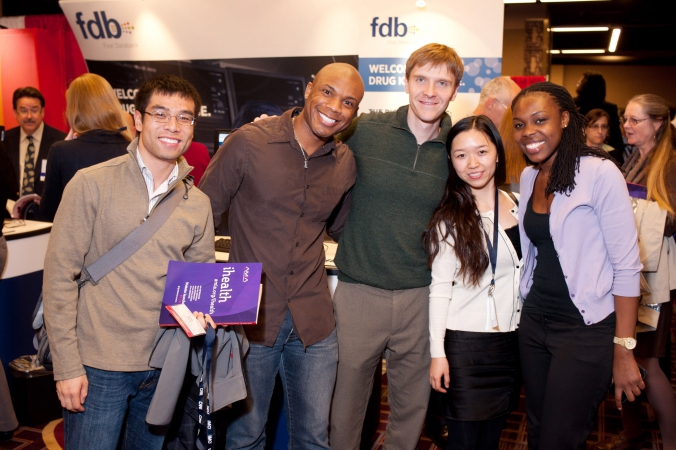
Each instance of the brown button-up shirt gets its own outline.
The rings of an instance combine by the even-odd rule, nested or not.
[[[328,290],[323,239],[327,226],[330,236],[339,235],[349,208],[349,194],[356,178],[356,164],[351,150],[344,144],[331,140],[309,157],[306,170],[303,155],[293,133],[292,116],[298,113],[298,109],[288,111],[280,116],[245,125],[230,135],[211,161],[199,186],[210,198],[216,224],[224,211],[229,210],[229,227],[231,238],[230,262],[262,262],[264,274],[264,291],[257,325],[245,327],[250,341],[270,346],[274,344],[286,313],[290,309],[294,324],[294,331],[306,347],[325,339],[335,328],[332,301]]]

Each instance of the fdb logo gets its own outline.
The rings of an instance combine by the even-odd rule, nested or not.
[[[119,39],[123,33],[131,34],[134,28],[128,21],[121,24],[115,19],[108,19],[104,11],[96,12],[92,13],[94,18],[85,22],[82,18],[83,12],[76,12],[76,23],[80,29],[85,40],[90,36],[94,39]]]
[[[374,17],[370,25],[372,29],[372,37],[376,37],[376,31],[382,37],[404,37],[408,32],[408,28],[406,24],[402,22],[399,22],[399,17],[388,17],[388,22],[378,23],[379,17]]]

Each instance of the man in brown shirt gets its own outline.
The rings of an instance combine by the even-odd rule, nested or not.
[[[350,190],[356,180],[356,167],[353,154],[346,145],[334,140],[333,136],[348,127],[356,113],[364,92],[364,85],[356,69],[348,64],[336,63],[324,67],[308,85],[305,94],[306,103],[303,109],[292,109],[280,116],[246,125],[229,136],[208,167],[199,187],[210,197],[216,223],[224,211],[229,210],[229,227],[232,239],[230,262],[262,262],[266,277],[258,324],[247,328],[247,335],[252,345],[245,361],[248,389],[248,399],[235,405],[232,423],[228,426],[226,448],[264,448],[267,416],[277,373],[281,375],[289,412],[290,448],[328,448],[329,409],[335,380],[338,353],[332,302],[328,288],[324,263],[323,234],[327,231],[336,238],[340,233],[349,205]]]

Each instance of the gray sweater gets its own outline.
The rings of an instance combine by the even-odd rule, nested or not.
[[[84,267],[88,266],[134,230],[147,215],[149,202],[147,188],[135,156],[137,140],[130,144],[128,154],[79,171],[67,186],[55,219],[45,260],[43,292],[45,321],[50,341],[56,380],[70,379],[85,374],[83,364],[102,370],[127,372],[150,370],[148,363],[157,332],[168,261],[214,262],[214,228],[209,200],[201,191],[192,188],[155,235],[139,250],[95,285],[88,283],[79,291],[75,281]],[[182,157],[179,162],[179,175],[168,191],[187,176],[191,168]]]

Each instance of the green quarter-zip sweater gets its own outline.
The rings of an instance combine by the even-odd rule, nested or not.
[[[341,236],[336,259],[340,281],[364,284],[382,289],[397,290],[428,286],[431,281],[431,274],[421,242],[422,235],[434,210],[438,205],[443,195],[448,174],[446,140],[452,125],[450,116],[443,114],[438,137],[418,145],[407,123],[408,105],[392,112],[363,114],[339,137],[354,151],[357,167],[357,180],[352,192],[351,207]]]

